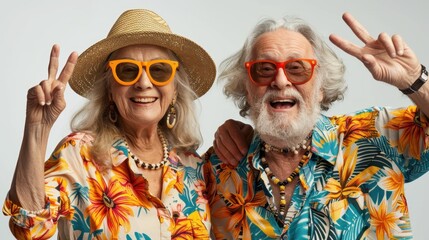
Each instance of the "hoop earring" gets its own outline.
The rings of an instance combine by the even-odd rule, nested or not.
[[[170,105],[167,116],[166,120],[166,124],[169,129],[171,129],[175,126],[177,117],[176,110],[174,106],[175,100],[174,98],[172,102]]]
[[[108,114],[109,119],[112,123],[116,123],[118,119],[118,115],[115,108],[115,106],[112,102],[112,104],[110,104]]]

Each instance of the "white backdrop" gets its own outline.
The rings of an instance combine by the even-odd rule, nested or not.
[[[429,65],[429,48],[427,42],[427,30],[429,2],[421,1],[410,2],[395,0],[371,1],[367,0],[353,1],[312,1],[266,0],[262,1],[230,0],[207,1],[195,0],[166,0],[162,1],[112,0],[84,0],[62,1],[44,0],[38,1],[22,0],[3,2],[0,12],[0,66],[2,78],[1,94],[2,110],[0,121],[1,133],[1,148],[0,201],[5,198],[11,181],[21,141],[25,114],[25,105],[27,89],[46,78],[49,53],[52,45],[57,42],[61,47],[61,65],[71,51],[83,52],[87,47],[106,36],[112,24],[124,10],[132,8],[148,8],[160,14],[169,24],[173,32],[189,37],[204,47],[211,55],[217,64],[241,47],[247,35],[256,23],[263,17],[280,17],[284,15],[297,15],[309,21],[328,42],[329,33],[335,33],[361,44],[341,19],[341,14],[346,11],[351,12],[369,31],[375,37],[382,31],[401,34],[417,54],[423,64]],[[409,105],[410,101],[396,89],[373,80],[361,63],[338,49],[334,49],[344,60],[347,67],[346,76],[349,86],[345,101],[337,103],[327,114],[345,113],[375,105],[395,107]],[[228,118],[241,119],[234,104],[223,95],[219,85],[215,84],[211,90],[200,99],[201,108],[200,113],[201,130],[205,141],[199,152],[202,153],[211,145],[216,128]],[[424,238],[428,211],[424,199],[429,196],[425,182],[429,182],[429,174],[405,186],[416,240]],[[85,100],[68,88],[66,92],[67,108],[55,125],[51,135],[48,154],[62,137],[69,133],[69,120]],[[8,218],[0,215],[0,239],[13,239],[8,228]]]

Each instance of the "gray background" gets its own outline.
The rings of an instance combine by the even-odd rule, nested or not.
[[[61,67],[70,52],[75,50],[81,53],[89,46],[105,37],[116,19],[124,10],[132,8],[148,8],[160,14],[169,24],[173,32],[189,37],[204,47],[218,64],[225,58],[240,48],[250,30],[262,17],[280,17],[284,15],[297,15],[309,21],[328,42],[329,33],[335,33],[360,45],[362,45],[341,19],[341,14],[346,11],[351,12],[367,29],[375,37],[382,31],[392,34],[399,33],[414,50],[423,64],[429,65],[427,33],[429,18],[427,14],[429,3],[422,1],[407,1],[391,0],[371,1],[367,0],[353,1],[290,1],[286,0],[240,1],[225,0],[213,1],[191,0],[137,1],[113,0],[33,1],[4,1],[0,10],[0,64],[2,83],[0,98],[2,112],[0,120],[1,132],[1,149],[0,200],[5,198],[11,181],[21,141],[25,115],[26,90],[47,77],[47,68],[51,46],[57,42],[61,47]],[[412,103],[396,89],[373,80],[367,71],[359,61],[335,48],[347,66],[346,76],[349,86],[345,100],[336,104],[327,114],[346,113],[374,105],[395,107],[408,105]],[[199,100],[199,112],[202,133],[205,141],[198,153],[202,153],[212,144],[214,132],[221,123],[230,118],[241,120],[233,103],[225,98],[219,85],[215,84],[211,90]],[[426,184],[429,180],[429,174],[405,186],[415,239],[424,239],[428,210],[423,200],[428,196]],[[60,139],[69,133],[69,122],[72,115],[86,101],[67,87],[66,93],[67,107],[53,128],[48,149],[48,155]],[[8,228],[8,218],[0,215],[0,239],[13,239]]]

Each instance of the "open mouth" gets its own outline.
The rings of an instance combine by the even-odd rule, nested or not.
[[[135,103],[152,103],[156,101],[158,99],[154,97],[138,97],[140,98],[134,97],[136,98],[131,98],[130,100]]]
[[[275,109],[287,109],[291,108],[296,105],[297,101],[293,99],[283,99],[279,100],[273,100],[269,102],[271,107]]]

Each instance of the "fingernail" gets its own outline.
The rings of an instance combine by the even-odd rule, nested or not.
[[[47,102],[46,105],[49,105],[47,106],[51,105],[51,102]]]
[[[45,104],[45,102],[40,102],[39,104],[42,106],[46,105]]]

